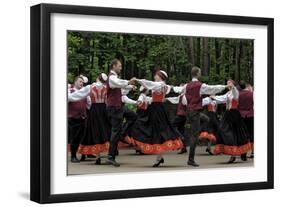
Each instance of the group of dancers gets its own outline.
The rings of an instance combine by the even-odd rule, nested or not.
[[[119,75],[122,69],[121,60],[115,59],[111,61],[109,74],[101,73],[93,84],[86,85],[88,81],[86,77],[82,75],[76,77],[73,84],[68,86],[68,141],[70,145],[71,157],[71,162],[77,163],[89,157],[94,156],[97,164],[101,164],[101,154],[107,154],[106,163],[117,167],[121,165],[115,160],[121,147],[132,146],[140,153],[157,155],[152,167],[157,167],[165,162],[163,154],[168,151],[179,151],[179,154],[186,153],[188,143],[190,147],[187,164],[198,168],[199,164],[195,160],[195,151],[199,140],[208,142],[207,152],[211,155],[216,154],[225,154],[230,155],[229,163],[235,162],[237,156],[241,156],[241,160],[246,161],[248,152],[252,152],[251,157],[253,157],[253,92],[252,87],[244,82],[240,82],[238,91],[233,80],[228,80],[226,85],[210,85],[200,82],[201,68],[193,67],[191,71],[192,81],[178,86],[167,85],[168,74],[163,70],[156,70],[153,81],[144,79],[133,78],[129,80],[120,79]],[[164,107],[165,100],[177,105],[177,112],[175,118],[171,121]],[[136,91],[139,84],[140,94],[138,100],[132,100],[127,96],[130,91]],[[219,104],[224,104],[226,109],[221,119],[219,119],[216,111]],[[137,112],[128,109],[127,104],[137,105]],[[179,95],[175,97],[166,97],[171,91]],[[81,160],[76,157],[77,153],[83,154]],[[211,142],[215,142],[215,150],[211,149]],[[184,132],[187,126],[188,135]],[[216,95],[226,91],[224,95]],[[208,112],[204,113],[204,106]]]

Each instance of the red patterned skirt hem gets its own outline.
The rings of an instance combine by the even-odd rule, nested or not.
[[[199,140],[205,140],[212,141],[216,141],[216,138],[214,134],[206,132],[201,132],[199,136]]]
[[[235,155],[239,155],[247,153],[247,152],[251,151],[252,148],[250,143],[245,144],[240,146],[232,146],[220,144],[215,145],[214,154],[220,154]]]
[[[88,145],[84,145],[80,144],[78,149],[78,153],[86,155],[95,154],[103,153],[104,152],[108,152],[109,146],[110,145],[109,142],[107,142],[103,144]]]
[[[142,153],[147,154],[160,154],[164,152],[169,151],[179,150],[183,148],[183,143],[180,137],[173,140],[168,140],[161,144],[150,144],[141,142],[137,140],[132,137],[127,137],[125,138],[126,142],[127,142],[132,145],[137,149],[141,151]]]
[[[110,144],[110,142],[107,142],[103,144],[86,145],[84,145],[80,144],[77,152],[81,154],[89,155],[92,154],[100,154],[98,153],[108,152]],[[123,149],[129,147],[130,145],[126,143],[119,141],[118,144],[118,149]]]

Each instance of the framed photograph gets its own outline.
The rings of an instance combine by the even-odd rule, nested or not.
[[[273,82],[273,36],[274,20],[270,18],[250,17],[112,8],[48,4],[42,4],[31,7],[31,194],[31,200],[40,203],[66,202],[156,196],[264,189],[273,189],[273,137],[273,97],[274,93]]]

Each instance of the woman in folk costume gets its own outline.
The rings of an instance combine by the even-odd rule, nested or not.
[[[136,114],[137,112],[137,118],[133,126],[132,127],[133,130],[133,127],[135,132],[139,132],[140,134],[144,134],[148,136],[150,135],[150,131],[148,129],[146,125],[148,123],[149,115],[148,108],[151,103],[152,99],[152,98],[147,96],[149,90],[141,86],[139,90],[140,90],[140,94],[137,101],[137,109]],[[136,153],[143,154],[141,150],[136,146]],[[130,137],[131,133],[131,131],[129,134]]]
[[[165,99],[165,95],[169,93],[171,89],[165,82],[168,77],[165,71],[161,70],[157,70],[154,77],[155,81],[150,81],[143,79],[137,79],[135,80],[145,88],[152,91],[152,102],[150,106],[149,104],[148,111],[149,115],[147,121],[142,123],[138,128],[133,127],[131,133],[131,137],[127,138],[128,143],[132,144],[142,151],[142,153],[147,154],[156,154],[157,156],[156,162],[154,163],[153,167],[158,167],[162,163],[164,163],[164,159],[161,154],[166,151],[175,150],[180,150],[183,146],[181,135],[173,128],[169,120],[166,112],[163,103]],[[138,130],[141,128],[146,128],[146,131]]]
[[[89,155],[93,154],[97,155],[96,164],[101,164],[100,154],[108,151],[109,145],[109,140],[111,131],[111,127],[109,122],[107,118],[106,109],[106,104],[105,104],[107,93],[107,87],[105,83],[107,80],[107,75],[103,73],[98,76],[95,83],[86,86],[80,90],[74,93],[72,93],[70,99],[73,101],[77,101],[86,97],[91,102],[91,106],[89,112],[86,123],[86,126],[82,140],[81,140],[78,152],[83,155]]]
[[[231,155],[231,157],[228,163],[232,163],[236,161],[236,156],[240,156],[243,161],[247,161],[246,153],[251,150],[251,146],[249,140],[249,135],[246,127],[244,123],[238,110],[239,92],[235,86],[233,80],[228,80],[228,87],[229,91],[225,94],[220,96],[212,96],[211,98],[215,100],[219,104],[223,103],[226,104],[226,110],[222,119],[219,127],[217,140],[216,145],[214,151],[215,154],[222,154],[220,153]]]
[[[207,152],[211,155],[213,155],[212,151],[211,150],[211,144],[216,141],[217,134],[219,123],[219,121],[216,112],[217,108],[217,104],[215,100],[213,100],[209,97],[207,97],[202,100],[202,106],[207,106],[207,115],[209,118],[209,120],[203,124],[199,138],[200,141],[207,141],[207,145],[206,152]]]

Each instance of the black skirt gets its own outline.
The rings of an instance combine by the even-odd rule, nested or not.
[[[239,155],[244,154],[251,150],[251,147],[249,137],[249,133],[248,133],[246,125],[244,123],[238,110],[234,109],[231,109],[226,111],[222,119],[219,127],[217,140],[216,145],[214,151],[215,154],[222,154],[220,153],[236,156],[234,155]]]
[[[209,111],[207,114],[208,118],[209,116],[209,121],[205,123],[202,124],[201,132],[199,136],[199,140],[204,141],[211,141],[215,142],[216,140],[218,127],[219,125],[219,121],[216,113],[212,111]]]
[[[183,146],[181,136],[172,126],[170,122],[167,114],[164,107],[163,103],[154,102],[148,107],[147,111],[140,112],[136,121],[133,126],[129,136],[128,136],[126,141],[134,146],[138,149],[145,154],[159,154],[166,151],[175,150],[180,150]]]
[[[247,128],[249,135],[251,145],[252,147],[252,151],[254,148],[254,118],[252,117],[246,117],[244,118],[243,119],[243,120]]]
[[[107,152],[109,148],[109,141],[111,132],[111,128],[110,123],[107,117],[106,108],[106,104],[104,103],[96,103],[92,104],[86,121],[86,125],[83,138],[80,144],[78,152],[82,154],[98,154],[103,152]]]

